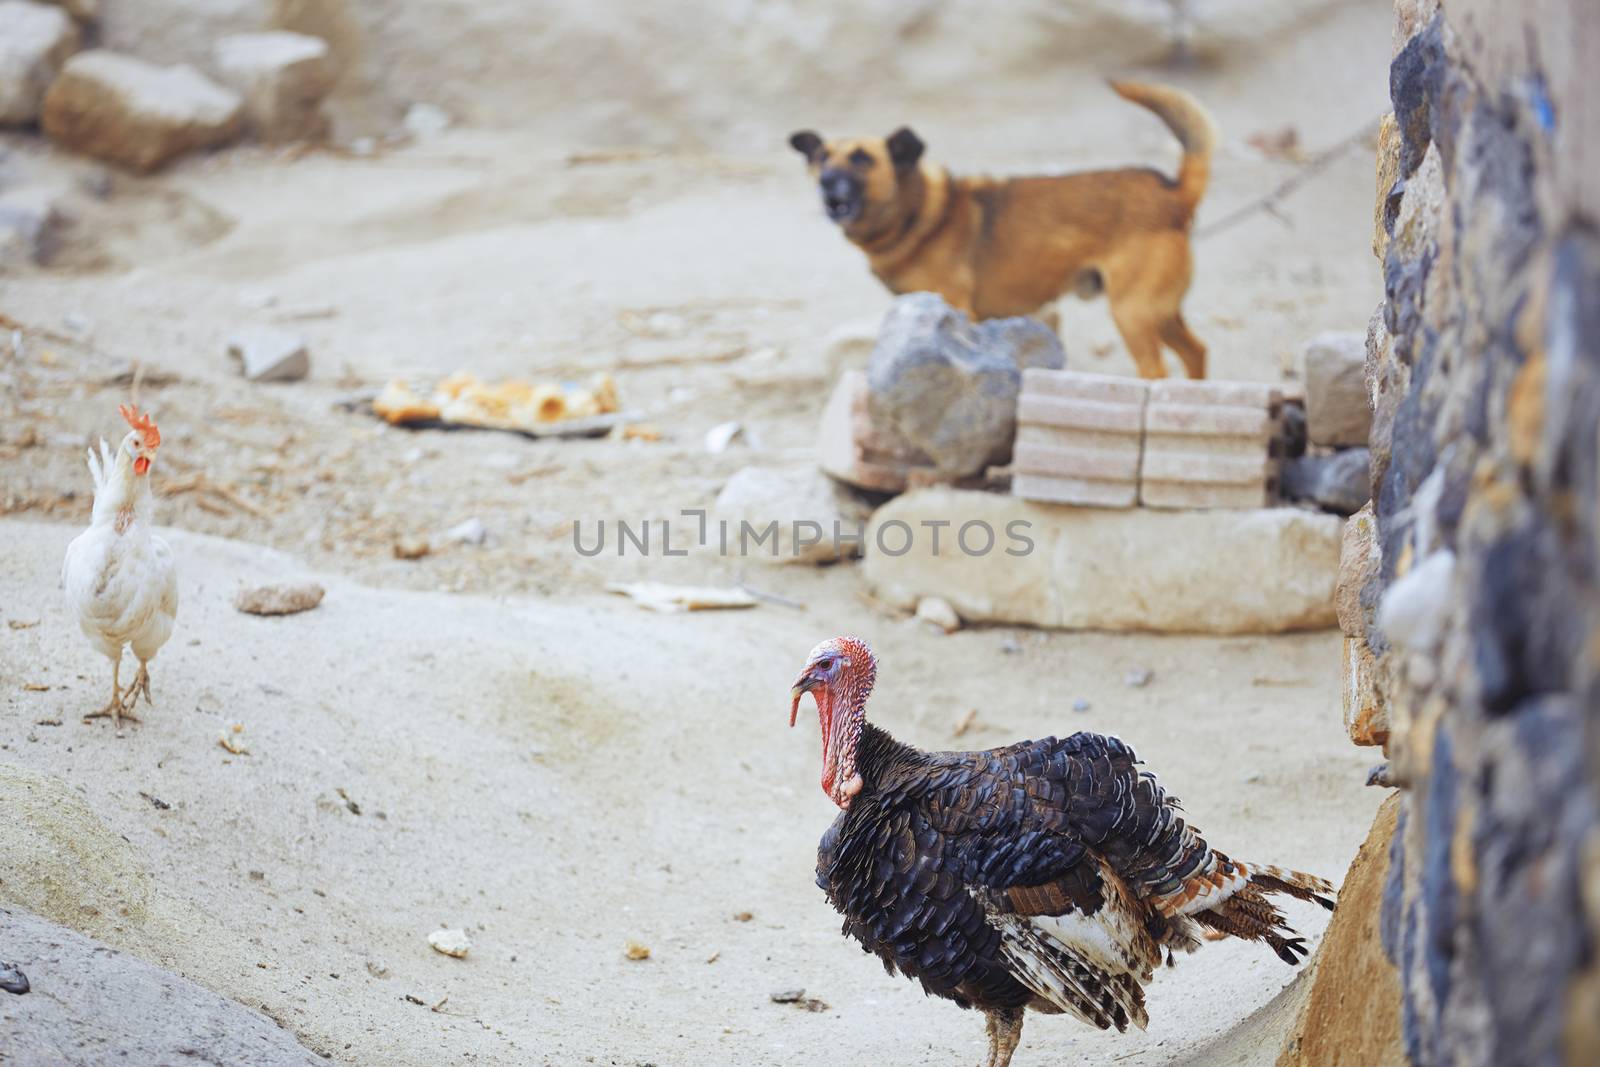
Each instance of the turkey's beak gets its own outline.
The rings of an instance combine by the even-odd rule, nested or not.
[[[791,691],[792,700],[790,726],[794,727],[797,720],[798,710],[802,697],[813,689],[818,683],[816,679],[807,674],[803,674],[793,687]]]

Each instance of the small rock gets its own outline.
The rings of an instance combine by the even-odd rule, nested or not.
[[[630,940],[625,943],[624,952],[627,959],[635,961],[641,961],[649,959],[651,955],[650,947],[636,941]]]
[[[260,382],[301,380],[309,374],[310,362],[305,338],[293,332],[272,327],[252,326],[236,330],[228,337],[227,348],[229,356],[239,361],[243,375],[247,380]]]
[[[313,609],[321,603],[325,594],[324,588],[316,582],[303,582],[262,586],[250,589],[242,589],[235,595],[234,606],[240,612],[265,616],[296,614]]]
[[[1086,712],[1090,710],[1091,704],[1087,699],[1079,698],[1074,700],[1072,706],[1072,710],[1076,712]]]
[[[25,186],[0,193],[0,268],[30,265],[45,265],[56,248],[62,217],[57,207],[58,191],[45,186]]]
[[[746,923],[752,921],[755,915],[750,911],[746,910],[734,913],[733,918],[736,922]]]
[[[1326,510],[1346,516],[1352,515],[1368,503],[1371,493],[1370,467],[1371,455],[1366,447],[1358,447],[1320,455],[1307,455],[1287,460],[1281,465],[1280,492],[1285,499],[1313,503]]]
[[[773,564],[798,563],[824,563],[856,554],[860,545],[844,538],[858,533],[861,519],[856,502],[849,492],[813,467],[749,467],[737,470],[717,496],[712,509],[715,519],[727,522],[727,554]],[[722,552],[722,541],[714,523],[706,531],[707,547]],[[691,525],[685,528],[685,541],[700,532]]]
[[[449,128],[453,122],[452,117],[443,109],[431,104],[419,102],[411,104],[402,120],[407,133],[420,141],[436,136]]]
[[[1055,333],[1035,319],[1023,318],[996,319],[974,324],[934,293],[913,293],[897,298],[886,316],[868,366],[869,410],[873,421],[890,426],[929,457],[944,481],[976,475],[991,465],[1004,465],[1010,458],[1023,367],[1062,368],[1066,358]]]
[[[269,143],[324,140],[330,123],[321,105],[335,84],[337,72],[326,40],[285,30],[227,35],[216,43],[212,59],[219,79],[242,95],[248,125],[256,138]]]
[[[431,546],[427,540],[414,538],[401,538],[394,543],[392,549],[395,558],[405,560],[416,560],[427,556],[431,550]]]
[[[706,432],[704,441],[707,452],[714,454],[722,454],[743,432],[742,424],[737,421],[730,421],[716,425]]]
[[[193,68],[182,65],[163,67],[101,49],[72,55],[44,97],[40,123],[51,138],[67,148],[141,172],[150,172],[187,151],[224,144],[235,139],[243,127],[243,104],[234,93],[210,81]]]
[[[44,95],[68,58],[80,47],[80,34],[73,22],[60,8],[22,0],[0,0],[0,77],[0,125],[29,124],[39,119]]]
[[[915,617],[938,628],[945,633],[953,633],[961,627],[961,621],[953,606],[945,598],[934,596],[927,596],[919,599],[915,611]]]
[[[1245,776],[1243,780],[1245,784],[1261,784],[1264,780],[1264,775],[1260,772],[1251,772]]]
[[[232,755],[245,755],[250,753],[242,737],[243,723],[234,723],[231,727],[220,732],[217,743]]]
[[[429,934],[427,939],[430,946],[439,953],[456,958],[465,958],[471,950],[471,942],[465,931],[456,929],[444,928]]]
[[[1142,688],[1148,685],[1153,678],[1153,671],[1147,667],[1140,666],[1131,668],[1125,673],[1124,684],[1130,688]]]
[[[0,990],[17,995],[27,994],[30,990],[30,984],[26,976],[16,964],[0,962]]]
[[[1023,650],[1023,646],[1015,638],[1007,637],[1001,641],[1000,649],[1003,654],[1012,655],[1022,654]]]
[[[1342,331],[1322,333],[1308,342],[1303,351],[1307,432],[1311,443],[1334,447],[1367,445],[1372,422],[1372,410],[1365,380],[1366,345],[1364,332]]]
[[[774,1003],[784,1004],[800,1002],[804,997],[806,991],[802,988],[775,991],[769,994],[770,1000]]]
[[[486,525],[479,519],[475,517],[466,520],[452,527],[443,534],[445,542],[477,546],[484,545],[489,534]]]

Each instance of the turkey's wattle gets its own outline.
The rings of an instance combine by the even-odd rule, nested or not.
[[[876,658],[860,639],[839,636],[814,648],[792,690],[791,727],[805,692],[816,700],[823,741],[822,789],[842,810],[819,844],[817,882],[845,918],[843,929],[894,971],[919,980],[925,991],[986,1012],[989,1042],[985,1067],[1008,1067],[1020,1037],[1024,1010],[1071,1014],[1101,1029],[1146,1025],[1143,988],[1163,959],[1199,948],[1203,931],[1264,943],[1290,964],[1308,951],[1268,896],[1279,893],[1333,907],[1329,882],[1279,867],[1237,862],[1210,847],[1180,815],[1178,806],[1120,739],[1087,733],[1037,740],[988,751],[927,753],[902,744],[864,719],[876,675]]]
[[[822,745],[821,789],[842,809],[848,809],[851,800],[862,789],[862,780],[857,770],[856,755],[865,718],[865,703],[875,683],[876,662],[869,648],[857,639],[842,637],[821,643],[812,652],[803,671],[792,689],[791,728],[795,725],[801,699],[808,692],[813,695],[818,711]]]

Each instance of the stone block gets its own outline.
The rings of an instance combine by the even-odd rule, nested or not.
[[[320,141],[327,136],[330,123],[321,106],[336,82],[337,73],[328,44],[320,38],[281,31],[232,34],[216,42],[212,66],[220,81],[241,95],[250,132],[264,142]]]
[[[1335,594],[1335,607],[1341,631],[1348,636],[1365,638],[1368,622],[1361,602],[1361,590],[1377,573],[1378,555],[1375,520],[1372,507],[1370,503],[1347,519],[1342,532],[1339,574]]]
[[[46,94],[42,112],[42,126],[49,136],[64,147],[141,172],[150,172],[187,151],[224,144],[236,138],[242,129],[242,105],[239,97],[187,66],[159,67],[125,55],[96,50],[74,54]]]
[[[1344,674],[1342,699],[1344,724],[1352,743],[1359,746],[1386,746],[1390,736],[1390,725],[1387,702],[1377,685],[1376,661],[1364,638],[1346,636],[1344,642]]]
[[[39,119],[44,95],[68,59],[80,46],[79,30],[63,9],[25,0],[0,0],[0,125],[31,124]]]
[[[1023,374],[1023,392],[1019,401],[1017,442],[1013,462],[1013,494],[1024,499],[1099,507],[1131,507],[1137,503],[1137,482],[1141,457],[1144,407],[1149,390],[1144,380],[1057,370],[1029,369]]]
[[[863,568],[866,577],[882,599],[910,610],[923,595],[948,599],[964,620],[1071,629],[1216,633],[1268,633],[1333,626],[1333,592],[1338,570],[1341,520],[1293,508],[1238,511],[1164,511],[1061,506],[1029,502],[1012,496],[940,488],[908,492],[876,510],[868,527]],[[928,523],[945,522],[935,554]],[[980,553],[986,530],[993,535],[993,549]],[[958,535],[967,527],[969,552],[958,545]]]
[[[927,459],[889,427],[875,425],[869,409],[868,388],[865,372],[852,370],[842,374],[826,406],[819,426],[817,450],[819,467],[830,476],[845,483],[876,492],[900,492],[907,488],[913,472],[931,475],[934,471]]]
[[[1046,503],[1109,508],[1132,508],[1138,504],[1138,486],[1136,480],[1095,480],[1083,477],[1038,474],[1016,471],[1012,479],[1012,494],[1021,499]]]
[[[1366,346],[1364,333],[1352,331],[1325,332],[1307,343],[1302,353],[1303,372],[1306,385],[1306,407],[1308,436],[1312,444],[1334,447],[1366,446],[1372,424],[1372,407],[1365,376]]]

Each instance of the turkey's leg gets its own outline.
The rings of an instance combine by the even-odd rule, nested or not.
[[[125,706],[123,693],[120,687],[120,654],[113,662],[113,684],[111,700],[106,706],[96,711],[84,715],[84,721],[104,717],[112,717],[115,728],[119,729],[123,719],[135,722],[139,721]]]
[[[986,1027],[990,1044],[988,1057],[982,1067],[1010,1067],[1014,1052],[1020,1040],[1024,1013],[1022,1008],[990,1010],[986,1012]]]

